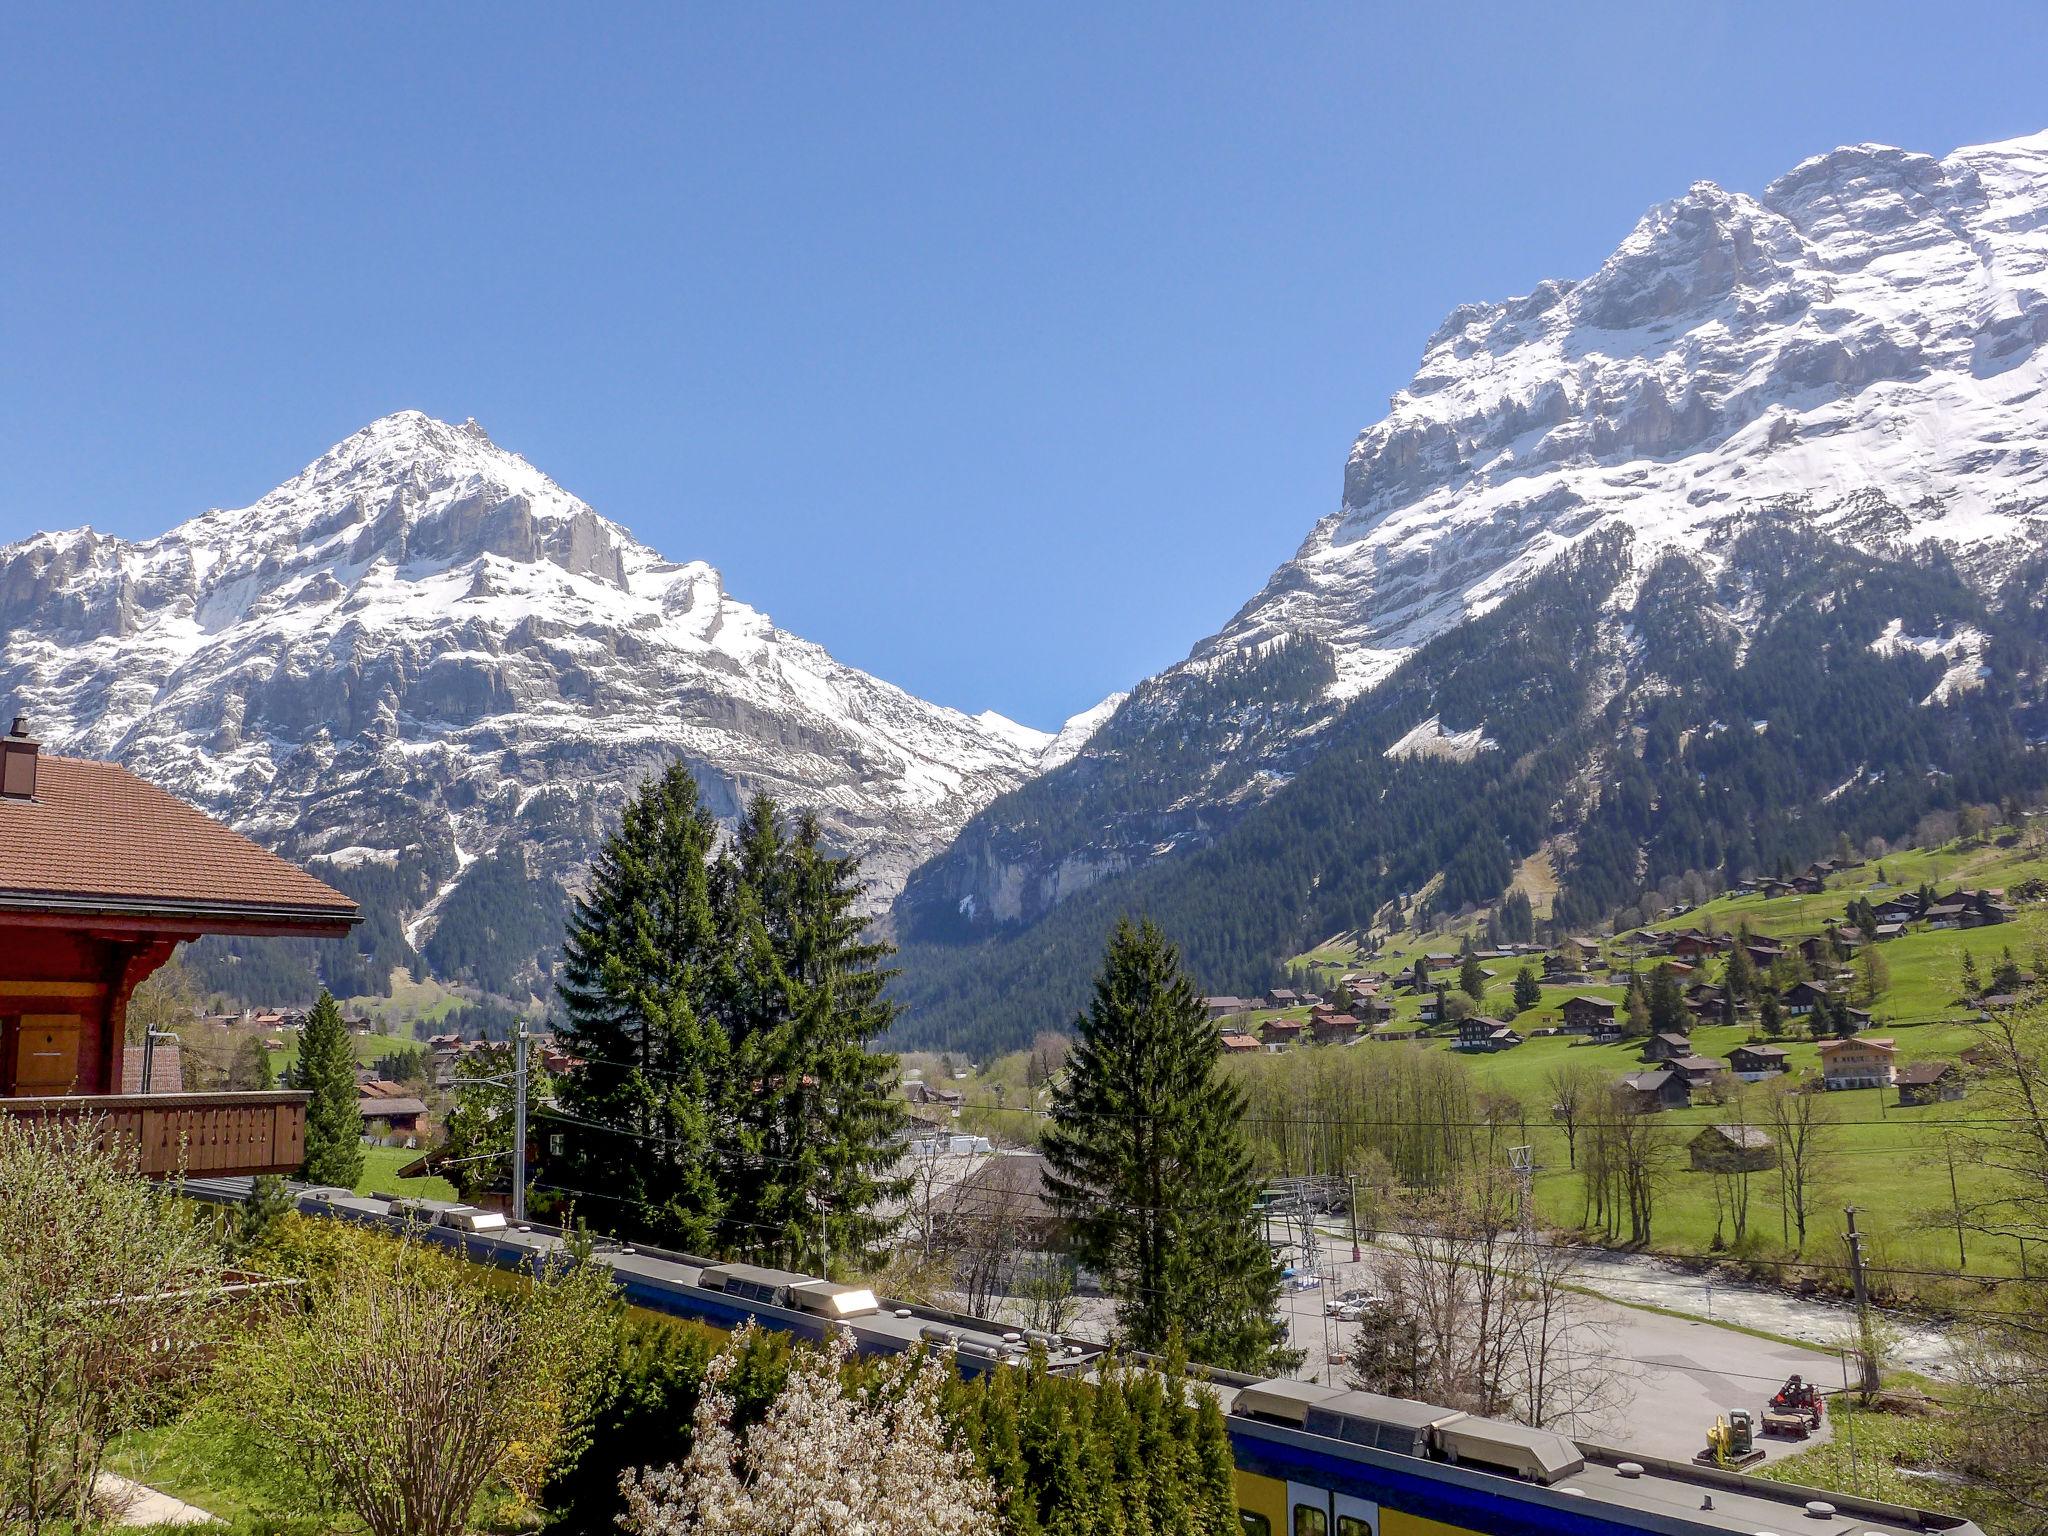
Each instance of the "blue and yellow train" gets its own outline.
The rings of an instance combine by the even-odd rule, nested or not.
[[[1635,1455],[1542,1430],[1421,1403],[1293,1380],[1262,1380],[1215,1372],[1233,1449],[1242,1536],[1618,1536],[1635,1531],[1680,1536],[1982,1536],[1971,1522],[1934,1512],[1750,1478],[1738,1472]],[[751,1265],[718,1263],[634,1245],[608,1244],[593,1257],[611,1268],[626,1299],[650,1310],[728,1327],[752,1317],[765,1326],[815,1340],[846,1326],[866,1353],[902,1353],[931,1343],[951,1348],[963,1373],[1003,1369],[1042,1348],[1055,1370],[1086,1373],[1099,1359],[1100,1346],[876,1298],[868,1289]],[[513,1268],[563,1247],[560,1235],[539,1225],[514,1226],[495,1214],[433,1202],[361,1197],[339,1190],[307,1189],[297,1195],[301,1212],[392,1229],[408,1226],[480,1263]],[[248,1180],[192,1181],[187,1193],[223,1202],[246,1198]]]

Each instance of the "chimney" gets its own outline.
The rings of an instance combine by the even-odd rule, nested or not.
[[[0,740],[0,796],[9,799],[33,799],[36,792],[39,742],[30,736],[26,716],[16,715],[10,733]]]

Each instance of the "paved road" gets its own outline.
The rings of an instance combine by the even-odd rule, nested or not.
[[[1613,1374],[1606,1405],[1569,1428],[1580,1438],[1602,1441],[1653,1455],[1685,1459],[1705,1448],[1705,1431],[1721,1412],[1743,1406],[1756,1415],[1787,1375],[1797,1372],[1832,1389],[1844,1383],[1843,1364],[1833,1352],[1769,1342],[1708,1321],[1668,1317],[1603,1299],[1587,1298],[1588,1328],[1578,1347]],[[1291,1346],[1306,1351],[1301,1377],[1342,1382],[1344,1368],[1327,1365],[1330,1344],[1343,1353],[1351,1328],[1325,1318],[1325,1290],[1290,1291],[1283,1299],[1289,1321]],[[1368,1285],[1366,1267],[1346,1260],[1323,1265],[1338,1290]],[[1804,1448],[1797,1442],[1762,1441],[1770,1460]],[[1604,1276],[1593,1276],[1588,1288],[1602,1289]]]

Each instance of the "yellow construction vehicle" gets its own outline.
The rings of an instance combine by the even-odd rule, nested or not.
[[[1746,1467],[1764,1459],[1764,1452],[1755,1447],[1753,1418],[1746,1409],[1733,1409],[1719,1416],[1707,1432],[1708,1449],[1694,1458],[1696,1464],[1736,1469]]]

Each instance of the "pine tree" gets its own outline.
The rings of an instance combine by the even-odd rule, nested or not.
[[[1486,977],[1483,967],[1469,942],[1461,960],[1459,975],[1459,988],[1477,1004],[1484,1004]]]
[[[1653,1033],[1689,1031],[1690,1018],[1685,1007],[1683,994],[1675,972],[1667,965],[1660,965],[1653,971],[1648,991],[1648,1026]]]
[[[1746,1001],[1756,989],[1757,981],[1755,966],[1743,942],[1738,942],[1729,951],[1724,972],[1724,985],[1732,1001],[1739,1003]]]
[[[720,970],[708,866],[719,832],[688,771],[678,763],[640,786],[592,869],[589,891],[570,918],[557,990],[564,1012],[556,1034],[565,1051],[584,1060],[559,1086],[561,1111],[586,1125],[564,1127],[563,1186],[604,1202],[596,1217],[608,1225],[684,1248],[711,1247],[725,1209],[721,1160],[731,1149],[727,1035],[708,1009]]]
[[[363,1174],[362,1122],[352,1045],[336,1001],[323,988],[302,1031],[297,1082],[312,1094],[307,1107],[303,1177],[307,1183],[353,1189]]]
[[[1538,1006],[1542,997],[1541,986],[1531,966],[1524,964],[1517,973],[1513,989],[1513,1001],[1517,1013],[1525,1012]]]
[[[1762,1032],[1768,1039],[1775,1040],[1782,1035],[1784,1028],[1784,1016],[1780,1000],[1776,993],[1767,991],[1762,996],[1759,1012],[1759,1022]]]
[[[1622,1038],[1627,1039],[1639,1039],[1647,1037],[1651,1031],[1649,1002],[1639,974],[1632,971],[1626,988],[1622,1011]]]
[[[1173,947],[1149,921],[1135,927],[1123,920],[1110,940],[1089,1010],[1076,1020],[1077,1041],[1053,1098],[1052,1121],[1044,1140],[1047,1191],[1073,1231],[1075,1255],[1117,1299],[1119,1330],[1137,1349],[1158,1350],[1177,1337],[1192,1360],[1241,1371],[1271,1368],[1282,1355],[1282,1332],[1273,1317],[1282,1278],[1262,1237],[1255,1208],[1257,1184],[1242,1131],[1243,1093],[1217,1070],[1214,1031]]]
[[[1963,954],[1960,977],[1960,982],[1963,998],[1967,1001],[1973,1001],[1982,994],[1983,988],[1973,953],[1966,950]]]
[[[1990,981],[1990,991],[1995,994],[2012,995],[2021,991],[2024,985],[2023,975],[2012,953],[2010,946],[2006,946],[1997,965],[1992,970]]]
[[[737,1174],[725,1246],[828,1267],[835,1258],[864,1264],[887,1231],[874,1209],[903,1187],[885,1176],[893,1161],[889,1143],[904,1114],[893,1092],[896,1058],[870,1049],[895,1016],[883,994],[890,946],[867,938],[857,860],[825,853],[815,817],[800,815],[786,834],[775,802],[759,795],[749,804],[734,854],[719,862],[713,898],[733,948],[724,983],[725,1008],[742,1092],[739,1117],[745,1165]]]

